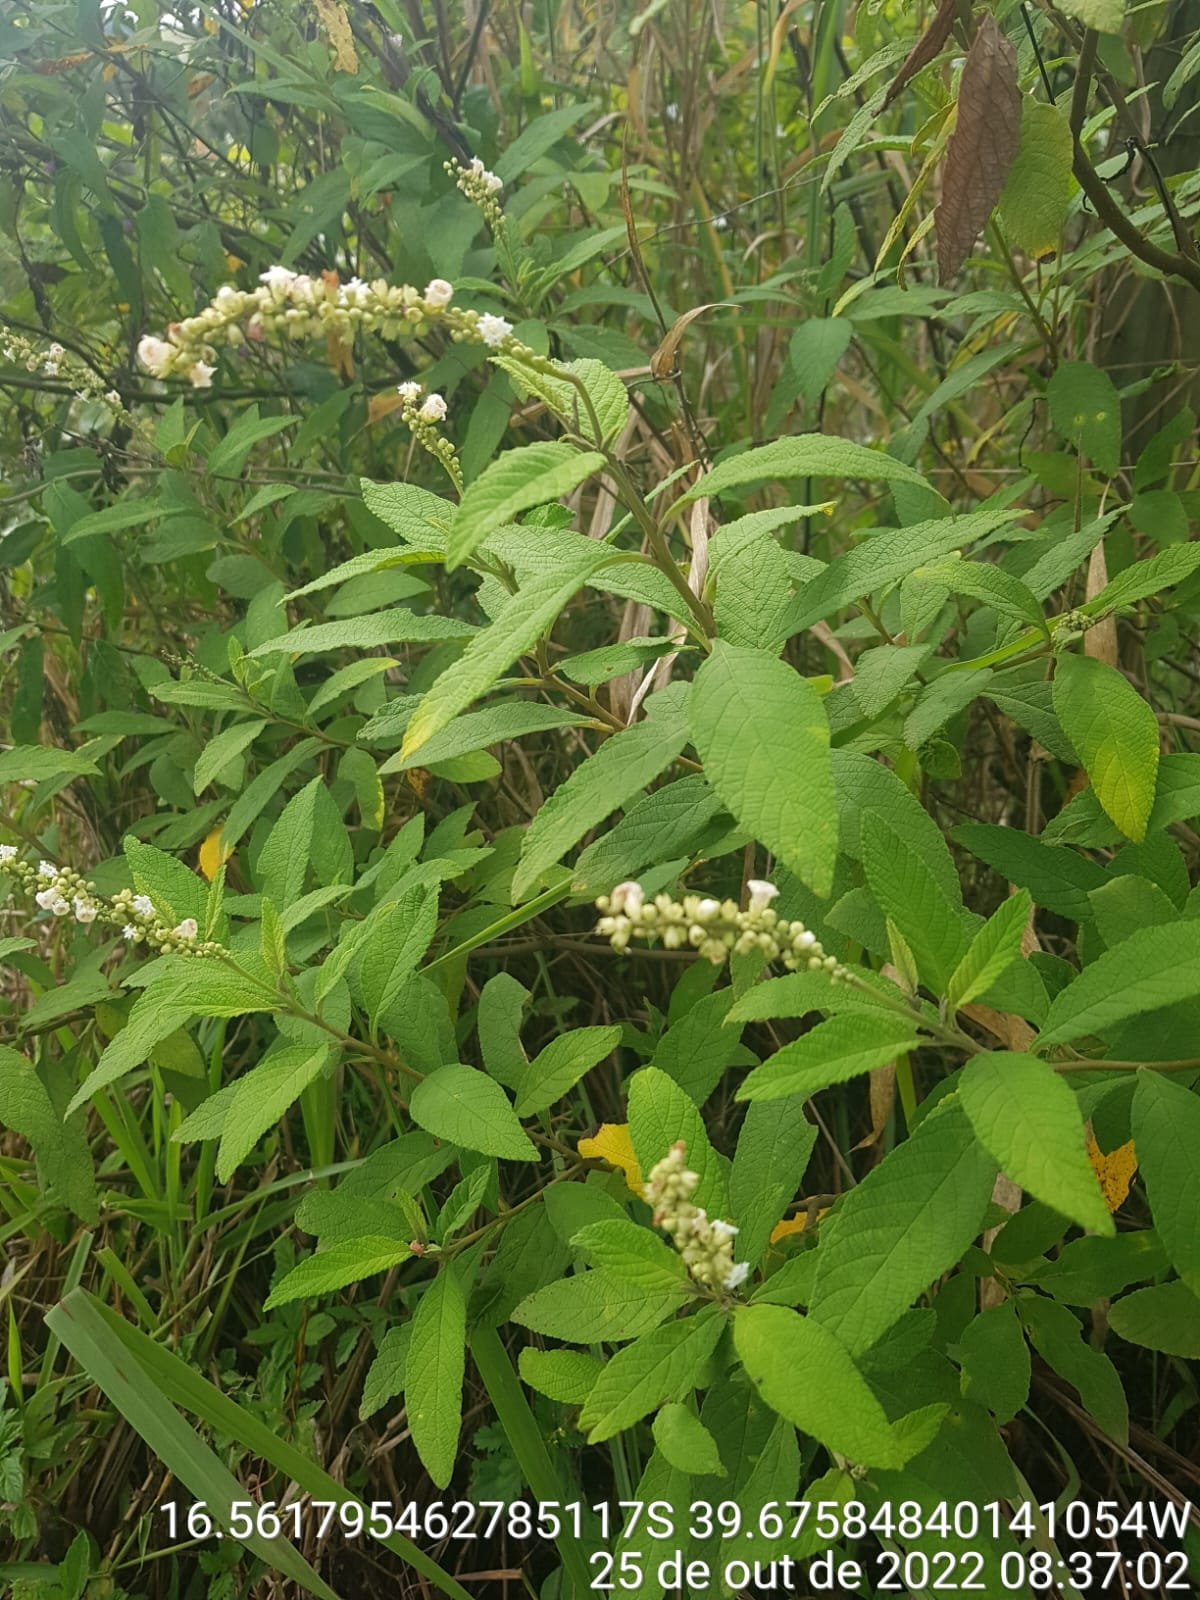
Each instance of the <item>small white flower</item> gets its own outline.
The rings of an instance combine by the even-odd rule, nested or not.
[[[664,113],[667,120],[671,122],[679,121],[680,109],[677,103],[672,102],[667,104],[664,109]]]
[[[128,942],[133,942],[140,938],[140,930],[131,924],[125,924],[122,929],[122,936]]]
[[[18,853],[17,847],[9,844],[0,845],[0,862],[6,862],[15,858]]]
[[[260,275],[260,281],[274,293],[287,291],[296,279],[297,275],[292,269],[280,265],[276,265],[269,268]]]
[[[231,285],[223,285],[217,291],[214,303],[223,310],[232,310],[240,304],[241,298],[241,292]]]
[[[115,407],[120,407],[122,403],[120,393],[115,390],[110,390],[105,393],[104,398],[109,405]]]
[[[39,861],[38,870],[38,874],[39,878],[54,879],[58,878],[58,869],[56,865],[48,860],[43,859]]]
[[[58,895],[51,904],[49,908],[56,917],[61,917],[67,915],[71,909],[69,903],[65,897]]]
[[[98,906],[82,897],[76,897],[73,902],[76,921],[82,924],[89,924],[95,921],[98,913]]]
[[[714,1238],[721,1243],[727,1242],[738,1234],[739,1230],[736,1226],[726,1221],[717,1219],[712,1222],[711,1227]]]
[[[720,902],[713,898],[707,897],[700,899],[696,907],[697,915],[705,919],[716,917],[720,911]]]
[[[806,929],[797,935],[793,941],[794,947],[798,949],[811,949],[816,943],[816,935],[810,930]]]
[[[201,360],[197,360],[189,372],[189,378],[194,388],[208,388],[212,386],[212,380],[215,370],[215,366],[207,364]]]
[[[446,417],[448,409],[446,400],[441,394],[431,393],[425,399],[419,409],[418,414],[422,420],[433,423],[440,422]]]
[[[154,908],[152,900],[147,895],[139,894],[131,902],[132,908],[137,914],[143,917],[150,917],[154,915]]]
[[[713,219],[713,226],[718,231],[724,231],[728,229],[729,225],[729,218],[727,214],[720,214]]]
[[[470,165],[468,169],[472,176],[479,178],[483,178],[487,172],[481,159],[476,157],[471,160]]]
[[[137,350],[138,360],[153,376],[162,376],[173,352],[173,347],[166,341],[147,334],[140,339]]]
[[[780,892],[774,884],[765,880],[749,880],[747,886],[750,897],[748,910],[754,915],[767,909]]]
[[[503,180],[493,172],[485,171],[483,175],[483,180],[484,186],[489,193],[494,194],[502,190],[503,186]]]
[[[53,885],[36,893],[34,898],[38,906],[44,910],[52,910],[56,901],[60,898],[57,888]]]
[[[440,309],[448,305],[453,298],[454,290],[453,285],[445,279],[435,278],[425,287],[424,298],[427,304],[435,308]]]
[[[750,1262],[741,1262],[735,1264],[725,1278],[723,1287],[728,1290],[733,1290],[741,1286],[748,1278],[750,1271]]]
[[[613,911],[618,914],[624,913],[636,916],[641,911],[645,896],[641,884],[634,879],[617,885],[611,894],[611,903]]]
[[[61,359],[65,354],[65,348],[59,343],[55,342],[50,345],[49,350],[49,358],[56,361]]]
[[[291,285],[291,295],[294,300],[300,303],[310,303],[314,300],[316,285],[310,275],[294,275]]]
[[[198,925],[196,919],[188,917],[184,919],[172,930],[175,936],[187,940],[195,939],[198,933]]]
[[[420,383],[413,381],[407,381],[397,385],[397,393],[404,402],[412,404],[418,399],[422,391],[422,387]]]
[[[491,347],[499,346],[512,332],[512,325],[505,318],[489,313],[484,313],[478,318],[477,327],[478,333],[485,344]]]

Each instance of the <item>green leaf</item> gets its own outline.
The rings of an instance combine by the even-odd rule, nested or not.
[[[1019,145],[998,203],[999,217],[1009,243],[1036,261],[1046,260],[1059,252],[1064,224],[1075,186],[1073,175],[1073,142],[1068,119],[1057,106],[1026,96],[1023,101]],[[1096,0],[1096,4],[1114,4],[1122,10],[1124,0]]]
[[[611,1218],[588,1224],[572,1235],[571,1246],[582,1251],[592,1265],[612,1272],[631,1284],[649,1291],[675,1292],[680,1286],[690,1287],[687,1269],[680,1254],[647,1228],[625,1218]]]
[[[1191,1360],[1200,1359],[1200,1299],[1181,1281],[1141,1289],[1113,1303],[1108,1312],[1109,1327],[1120,1337],[1142,1347]]]
[[[698,1109],[683,1089],[657,1067],[647,1067],[630,1077],[627,1090],[630,1137],[640,1168],[645,1178],[677,1141],[684,1141],[689,1168],[699,1174],[700,1181],[695,1194],[695,1203],[705,1208],[711,1218],[728,1217],[727,1180],[724,1159],[713,1149]]]
[[[1001,567],[951,556],[933,564],[919,567],[911,577],[982,601],[1001,614],[1023,623],[1030,623],[1044,631],[1046,625],[1041,605],[1026,585]]]
[[[743,1120],[730,1172],[729,1193],[732,1218],[739,1230],[737,1249],[738,1257],[756,1266],[768,1246],[770,1234],[798,1192],[816,1141],[818,1128],[805,1117],[803,1097],[797,1096],[783,1102],[751,1103]]]
[[[1126,16],[1126,0],[1061,0],[1061,10],[1066,14],[1077,19],[1087,27],[1104,33],[1115,34],[1122,32]]]
[[[906,483],[927,488],[926,480],[913,468],[891,456],[846,439],[811,433],[776,440],[772,443],[740,453],[721,462],[679,500],[682,505],[701,497],[712,497],[748,484],[820,477],[830,477]]]
[[[8,1046],[0,1046],[0,1124],[28,1142],[51,1192],[84,1221],[95,1226],[99,1213],[92,1159],[87,1142],[84,1116],[76,1113],[63,1120],[56,1109],[48,1091],[31,1062]]]
[[[368,650],[395,643],[424,643],[466,639],[480,632],[470,624],[435,614],[419,614],[401,605],[385,611],[307,627],[301,627],[267,640],[248,652],[250,659],[281,653],[301,655],[326,652],[346,648]]]
[[[960,1104],[947,1097],[849,1193],[845,1195],[822,1224],[810,1311],[855,1355],[871,1347],[925,1289],[958,1262],[981,1228],[996,1176],[996,1165],[982,1149]]]
[[[599,1358],[583,1352],[567,1350],[544,1350],[527,1346],[520,1351],[518,1363],[521,1378],[531,1388],[563,1404],[582,1405],[603,1368]]]
[[[674,1401],[662,1406],[655,1418],[652,1431],[656,1446],[670,1465],[690,1476],[727,1476],[715,1439],[693,1411],[681,1402]]]
[[[773,1101],[796,1095],[809,1096],[833,1084],[845,1082],[890,1063],[918,1043],[917,1019],[909,1020],[897,1014],[880,1011],[869,1015],[848,1013],[829,1018],[798,1039],[788,1043],[749,1074],[737,1092],[738,1100]]]
[[[296,424],[300,419],[293,415],[260,417],[257,406],[253,404],[241,414],[209,454],[206,464],[207,473],[215,477],[235,477],[240,474],[255,444]]]
[[[387,1329],[365,1378],[359,1412],[360,1420],[366,1420],[390,1400],[401,1394],[404,1388],[407,1358],[412,1326],[411,1322]]]
[[[93,762],[74,752],[38,746],[17,746],[0,752],[0,784],[25,782],[96,774],[98,770]]]
[[[1112,476],[1119,472],[1122,436],[1120,396],[1107,374],[1087,362],[1063,362],[1057,368],[1047,387],[1047,396],[1052,420],[1057,430],[1103,473]],[[1086,0],[1086,4],[1098,6],[1108,4],[1110,0]]]
[[[959,1357],[962,1368],[961,1386],[964,1395],[992,1412],[1000,1425],[1010,1422],[1028,1401],[1031,1381],[1031,1359],[1022,1328],[1012,1301],[988,1309],[968,1323],[959,1340]]]
[[[1096,1233],[1111,1235],[1116,1231],[1086,1151],[1086,1135],[1077,1097],[1053,1068],[1029,1055],[1004,1052],[983,1052],[970,1059],[958,1084],[960,1099],[979,1140],[1010,1178],[1033,1196],[1063,1216]]]
[[[736,1308],[734,1319],[734,1343],[754,1387],[769,1407],[830,1450],[862,1465],[886,1468],[901,1467],[906,1455],[884,1411],[841,1342],[818,1321],[783,1306],[758,1304]]]
[[[328,1066],[332,1053],[328,1046],[294,1045],[275,1050],[259,1065],[239,1078],[225,1119],[216,1164],[218,1182],[226,1183],[266,1130],[278,1122],[302,1093]]]
[[[1146,559],[1134,562],[1116,575],[1095,598],[1080,608],[1088,616],[1103,616],[1117,609],[1134,604],[1137,600],[1158,594],[1186,580],[1200,565],[1200,544],[1189,542],[1171,546]]]
[[[1159,755],[1158,724],[1153,710],[1117,669],[1087,656],[1070,654],[1059,657],[1054,678],[1054,708],[1066,736],[1078,752],[1104,811],[1125,835],[1136,842],[1144,838],[1154,802]]]
[[[674,639],[658,637],[639,637],[570,656],[557,664],[557,672],[574,683],[590,688],[624,675],[677,650],[680,646]]]
[[[975,934],[948,982],[947,997],[951,1009],[961,1008],[984,994],[1021,955],[1022,942],[1029,919],[1032,903],[1028,890],[1021,890],[1007,898]]]
[[[451,1263],[444,1265],[418,1303],[412,1322],[412,1330],[405,1365],[406,1418],[417,1453],[436,1486],[443,1489],[449,1484],[458,1456],[458,1443],[461,1426],[466,1333],[466,1307],[464,1293]]]
[[[718,641],[697,675],[691,697],[692,738],[703,760],[706,780],[740,825],[768,848],[803,882],[823,897],[830,892],[838,845],[838,818],[829,754],[829,728],[824,706],[814,686],[783,662],[766,654]]]
[[[1102,1034],[1128,1017],[1155,1010],[1200,995],[1200,920],[1181,920],[1169,924],[1140,929],[1114,949],[1104,952],[1058,993],[1052,1003],[1038,1039],[1039,1048],[1064,1043],[1091,1034]]]
[[[512,701],[487,706],[477,711],[457,717],[424,745],[418,756],[394,755],[379,767],[380,774],[410,770],[415,767],[425,767],[533,733],[580,725],[587,718],[531,701]]]
[[[412,755],[496,682],[506,668],[553,626],[569,600],[599,567],[614,557],[606,545],[580,552],[526,583],[496,614],[492,625],[476,635],[459,660],[442,672],[425,696],[409,724],[402,749],[403,759]]]
[[[684,1089],[697,1106],[703,1106],[730,1066],[748,1057],[741,1045],[741,1028],[725,1026],[734,995],[733,988],[724,988],[705,995],[689,1007],[679,1019],[671,1024],[655,1046],[652,1065],[666,1073]]]
[[[336,1243],[303,1260],[277,1283],[263,1305],[267,1312],[281,1305],[335,1291],[350,1284],[386,1271],[408,1259],[411,1253],[407,1245],[393,1239],[363,1236]]]
[[[604,466],[604,456],[595,451],[581,452],[564,441],[538,442],[504,452],[466,489],[450,527],[446,550],[446,565],[451,570],[461,565],[493,531],[516,520],[518,513],[560,498]]]
[[[428,948],[437,925],[438,897],[436,887],[418,885],[405,891],[395,900],[378,905],[360,925],[356,937],[356,949],[361,950],[357,974],[358,992],[373,1023],[385,1014],[410,978],[416,966]]]
[[[522,1118],[547,1110],[565,1095],[581,1078],[614,1050],[621,1039],[621,1028],[617,1026],[595,1026],[577,1029],[553,1038],[524,1070],[516,1086],[516,1115]]]
[[[197,796],[225,770],[267,726],[266,719],[239,723],[223,731],[206,745],[195,763],[193,778],[193,793]]]
[[[870,890],[884,916],[895,925],[914,955],[922,980],[937,994],[944,994],[950,976],[962,954],[967,938],[958,901],[948,897],[922,854],[908,845],[882,815],[866,812],[862,820],[862,858]]]
[[[702,776],[691,775],[664,785],[636,802],[616,824],[581,853],[576,864],[572,892],[593,895],[610,890],[618,882],[638,875],[643,868],[687,854],[720,812],[720,803]]]
[[[1017,829],[990,824],[970,823],[953,828],[950,837],[1001,874],[1009,882],[1029,890],[1036,904],[1078,923],[1090,921],[1093,913],[1088,895],[1107,881],[1107,873],[1098,863],[1079,855],[1070,848],[1046,844]]]
[[[678,757],[687,742],[688,732],[678,691],[670,690],[647,701],[647,719],[606,738],[596,751],[579,764],[542,804],[524,834],[520,862],[513,880],[513,901],[523,900],[536,885],[544,872],[604,818],[638,794]],[[670,700],[669,706],[654,703]]]
[[[578,1426],[587,1432],[588,1443],[600,1443],[631,1426],[667,1399],[677,1398],[692,1390],[725,1329],[725,1321],[718,1307],[709,1305],[691,1315],[645,1333],[606,1362],[581,1411]]]
[[[839,362],[853,338],[854,324],[847,319],[835,316],[824,318],[807,318],[800,325],[789,340],[789,362],[795,378],[797,394],[810,406],[816,402],[829,383]]]
[[[420,1082],[412,1092],[409,1108],[414,1122],[436,1136],[465,1149],[518,1161],[538,1161],[538,1150],[521,1127],[518,1118],[499,1084],[482,1072],[459,1062],[441,1067]]]
[[[583,1344],[625,1342],[653,1328],[682,1306],[692,1293],[688,1283],[683,1277],[675,1288],[649,1290],[616,1271],[600,1268],[550,1283],[528,1295],[512,1310],[512,1320],[536,1333],[569,1342]]]
[[[1194,1092],[1162,1075],[1144,1069],[1138,1074],[1133,1106],[1133,1133],[1138,1159],[1145,1184],[1156,1231],[1174,1267],[1192,1293],[1200,1293],[1200,1233],[1195,1222],[1200,1213],[1200,1100]]]
[[[1128,1404],[1116,1369],[1108,1358],[1085,1341],[1080,1323],[1069,1309],[1041,1296],[1027,1296],[1017,1300],[1017,1308],[1036,1350],[1053,1370],[1075,1388],[1085,1409],[1108,1435],[1122,1444],[1127,1443],[1129,1434]]]
[[[721,529],[710,545],[710,564],[716,579],[715,618],[719,637],[733,644],[777,653],[786,633],[786,621],[792,588],[792,578],[787,555],[769,528],[756,526],[753,514]]]

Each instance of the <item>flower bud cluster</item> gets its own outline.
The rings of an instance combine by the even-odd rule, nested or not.
[[[481,159],[475,158],[466,166],[455,160],[444,162],[444,169],[455,181],[458,188],[482,213],[493,233],[503,233],[505,226],[505,220],[498,198],[503,188],[503,181],[494,173],[486,169]]]
[[[0,872],[10,875],[39,908],[58,918],[72,917],[80,925],[101,924],[120,928],[127,943],[144,943],[160,953],[207,956],[225,953],[217,941],[200,940],[196,919],[188,917],[173,927],[162,921],[149,897],[124,888],[110,899],[97,894],[95,883],[70,869],[42,859],[36,867],[20,857],[16,846],[0,844]]]
[[[125,409],[120,395],[115,389],[106,389],[101,379],[84,363],[56,342],[43,349],[21,333],[7,329],[0,344],[0,355],[5,361],[24,368],[29,374],[39,374],[53,378],[63,377],[76,386],[75,397],[81,401],[100,401],[118,414]]]
[[[594,903],[602,914],[595,931],[607,937],[613,948],[623,953],[635,938],[647,943],[659,941],[668,949],[693,948],[715,965],[722,965],[731,954],[744,955],[758,950],[766,963],[779,961],[787,970],[824,970],[836,984],[846,973],[836,958],[827,954],[816,937],[802,922],[783,919],[770,906],[780,891],[771,883],[756,879],[748,883],[749,905],[743,910],[730,898],[722,901],[689,893],[680,903],[664,893],[649,900],[636,880],[619,884],[610,895],[601,897]]]
[[[453,444],[437,431],[437,425],[445,419],[448,413],[447,402],[441,394],[432,392],[425,395],[419,382],[409,381],[396,386],[401,400],[401,417],[423,448],[440,462],[460,492],[464,483],[461,466]]]
[[[749,1262],[734,1263],[732,1243],[739,1230],[727,1221],[709,1219],[704,1209],[695,1205],[691,1199],[700,1181],[698,1174],[686,1167],[686,1143],[678,1140],[652,1170],[644,1186],[644,1197],[654,1210],[653,1223],[670,1236],[694,1280],[708,1287],[732,1291],[744,1283],[749,1274]]]
[[[186,376],[195,388],[210,388],[221,349],[240,351],[272,339],[299,341],[321,337],[348,345],[359,332],[375,332],[388,339],[414,338],[440,325],[454,342],[472,342],[519,351],[525,348],[512,338],[511,324],[501,317],[453,306],[454,285],[436,278],[422,291],[410,285],[391,285],[381,278],[367,282],[356,277],[343,283],[334,271],[312,276],[274,265],[261,274],[259,287],[247,291],[225,284],[210,303],[195,315],[169,326],[165,339],[147,334],[139,341],[138,356],[144,368],[155,377]]]

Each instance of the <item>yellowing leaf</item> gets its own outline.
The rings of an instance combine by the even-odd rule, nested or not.
[[[804,1212],[778,1223],[770,1234],[770,1243],[774,1244],[790,1236],[805,1232],[808,1225],[808,1213]],[[828,1213],[825,1208],[816,1213],[815,1221],[819,1221]]]
[[[639,1164],[632,1145],[628,1124],[603,1124],[594,1136],[579,1140],[577,1150],[583,1158],[602,1160],[622,1171],[630,1191],[639,1199],[644,1199],[643,1180]]]
[[[1108,1154],[1101,1151],[1094,1136],[1089,1129],[1087,1153],[1100,1185],[1109,1213],[1115,1213],[1128,1197],[1133,1178],[1138,1169],[1138,1161],[1134,1141],[1130,1140]]]
[[[200,869],[207,881],[212,882],[223,864],[232,856],[232,846],[222,846],[220,824],[212,830],[199,847],[198,862]]]
[[[335,69],[353,75],[358,74],[359,64],[351,28],[345,8],[333,0],[315,0],[316,7],[322,25],[327,35],[333,56]]]

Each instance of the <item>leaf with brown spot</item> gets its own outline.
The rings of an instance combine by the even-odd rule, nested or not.
[[[1019,143],[1022,98],[1018,82],[1016,52],[990,14],[984,14],[966,59],[960,82],[955,130],[948,146],[941,197],[935,213],[938,247],[939,282],[944,284],[960,270],[1001,195]]]
[[[881,112],[889,107],[918,72],[935,59],[949,39],[957,11],[957,0],[941,0],[937,13],[901,65],[880,107]]]

